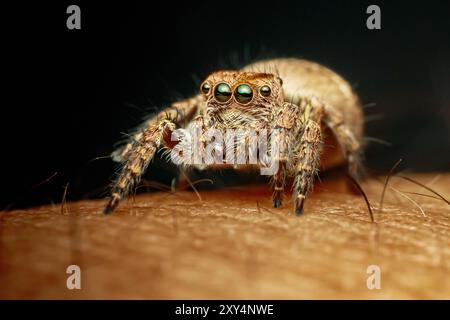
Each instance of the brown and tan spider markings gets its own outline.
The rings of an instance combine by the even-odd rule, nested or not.
[[[215,128],[219,129],[238,128],[259,130],[264,129],[282,129],[285,148],[276,159],[279,163],[278,169],[272,177],[273,199],[273,207],[281,207],[286,177],[292,177],[294,181],[293,187],[294,209],[297,214],[302,213],[305,198],[311,189],[319,169],[328,168],[346,161],[350,174],[356,178],[360,168],[360,157],[362,153],[363,115],[359,99],[347,81],[331,70],[314,62],[292,58],[283,58],[256,62],[238,71],[219,71],[212,74],[202,83],[199,94],[191,98],[174,103],[163,111],[146,121],[133,136],[130,142],[117,150],[112,155],[114,160],[122,163],[122,167],[112,187],[110,198],[104,212],[111,213],[119,203],[138,182],[159,148],[173,148],[177,142],[171,141],[171,134],[176,128],[185,127],[193,123],[200,125],[202,129]],[[325,138],[337,147],[324,154],[321,153]]]

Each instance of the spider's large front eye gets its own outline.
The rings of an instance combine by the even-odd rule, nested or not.
[[[226,102],[230,99],[232,92],[231,94],[231,89],[229,85],[225,83],[219,83],[215,88],[214,95],[217,101],[222,102]]]
[[[271,90],[269,86],[262,86],[260,89],[260,94],[265,97],[267,97],[271,94]]]
[[[236,101],[242,104],[245,104],[251,101],[253,96],[253,92],[250,86],[246,84],[240,84],[235,90],[235,95]]]
[[[206,82],[201,85],[201,90],[203,94],[208,94],[210,90],[211,87],[209,83]]]

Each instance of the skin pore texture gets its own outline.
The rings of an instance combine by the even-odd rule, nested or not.
[[[241,186],[211,191],[200,190],[201,200],[192,191],[156,192],[141,194],[124,201],[114,214],[105,216],[102,211],[106,201],[92,200],[46,206],[0,213],[0,298],[50,298],[73,299],[85,298],[212,299],[288,299],[333,298],[382,299],[387,298],[450,299],[450,206],[430,192],[398,177],[392,177],[387,189],[382,213],[377,209],[385,177],[371,178],[362,183],[373,206],[375,223],[371,223],[362,197],[346,191],[346,179],[337,174],[321,178],[305,207],[305,213],[299,217],[292,212],[290,201],[278,209],[272,208],[268,186]],[[407,175],[425,184],[449,199],[450,174],[411,174]],[[81,270],[81,290],[69,290],[66,286],[68,275],[65,271],[69,265],[78,265]],[[369,265],[378,265],[381,271],[381,289],[368,290],[367,284]]]

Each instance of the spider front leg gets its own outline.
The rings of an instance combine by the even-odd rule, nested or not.
[[[322,146],[322,136],[320,123],[323,116],[324,110],[321,106],[314,107],[310,99],[305,99],[306,104],[302,110],[302,115],[300,121],[301,127],[303,128],[301,138],[293,150],[293,161],[295,178],[293,187],[294,191],[293,195],[294,199],[295,213],[299,216],[303,211],[304,203],[307,195],[314,183],[314,179],[317,174],[320,163],[320,157]]]
[[[274,161],[278,161],[278,168],[273,176],[272,184],[273,192],[272,197],[273,207],[277,208],[281,206],[283,198],[285,185],[286,173],[286,165],[290,156],[289,151],[291,149],[292,139],[295,135],[296,121],[298,121],[299,113],[299,108],[297,105],[285,102],[275,115],[275,129],[278,130],[278,144],[279,148],[277,157]]]
[[[322,139],[321,126],[322,122],[331,129],[342,149],[346,160],[347,160],[349,174],[355,179],[357,179],[361,170],[360,161],[361,149],[361,145],[357,135],[357,126],[351,127],[344,121],[344,117],[332,106],[322,102],[321,100],[315,97],[303,98],[301,102],[301,107],[303,115],[303,135],[298,145],[294,150],[296,166],[295,170],[296,176],[294,185],[295,211],[298,215],[302,213],[305,199],[307,194],[313,186],[314,178],[317,173],[320,162],[320,155],[322,147]],[[357,123],[358,119],[353,119]],[[359,116],[355,113],[355,117]]]
[[[131,141],[123,147],[119,149],[112,154],[112,158],[116,161],[121,162],[123,165],[113,185],[109,201],[104,210],[105,214],[112,213],[119,203],[140,180],[142,175],[145,171],[157,151],[161,146],[165,146],[171,149],[177,143],[171,142],[171,134],[182,121],[188,121],[192,118],[201,102],[201,97],[195,97],[174,104],[156,116],[146,121],[141,130],[134,134]]]
[[[122,163],[126,161],[128,157],[132,152],[132,149],[136,141],[141,140],[145,131],[161,122],[164,119],[170,119],[180,127],[185,127],[188,122],[193,118],[195,114],[200,108],[200,106],[204,101],[202,95],[198,95],[175,103],[145,121],[131,137],[130,141],[126,144],[114,151],[111,156],[114,161]]]
[[[130,149],[126,160],[123,165],[118,177],[113,185],[109,201],[104,210],[105,215],[106,214],[112,213],[119,203],[140,180],[142,175],[145,171],[156,152],[166,141],[166,140],[176,128],[175,123],[170,120],[164,120],[159,123],[151,126],[144,131],[138,140],[134,141]]]
[[[284,160],[280,160],[279,162],[279,166],[277,171],[273,177],[273,193],[272,197],[273,205],[274,208],[278,208],[281,207],[283,199],[284,193],[286,174],[286,161]]]

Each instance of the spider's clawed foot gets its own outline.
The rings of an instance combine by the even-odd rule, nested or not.
[[[295,202],[295,211],[296,215],[301,215],[303,213],[303,209],[305,200],[305,195],[301,194],[299,194],[296,199]]]
[[[118,205],[120,200],[120,196],[116,195],[118,194],[113,194],[110,199],[108,203],[104,209],[103,212],[105,214],[111,214],[115,209]]]
[[[275,186],[273,196],[273,206],[274,208],[278,208],[281,207],[282,203],[283,191],[285,190],[281,187],[279,187]]]
[[[277,196],[275,198],[274,196],[273,202],[273,206],[274,208],[278,208],[281,207],[282,203],[281,197]]]

